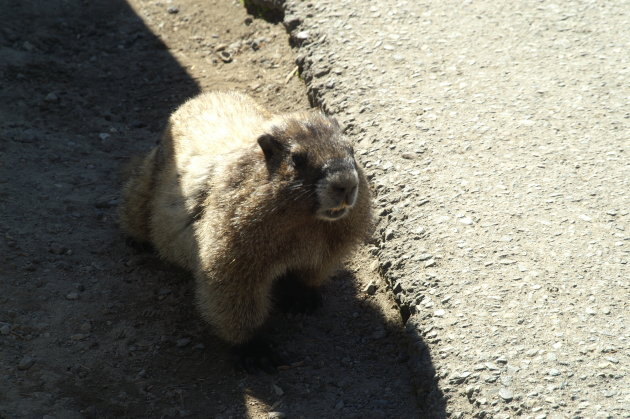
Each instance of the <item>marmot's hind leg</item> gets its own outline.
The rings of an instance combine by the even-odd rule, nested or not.
[[[155,158],[158,148],[154,148],[141,162],[135,161],[130,164],[136,163],[133,168],[129,170],[130,174],[123,187],[122,196],[122,202],[119,212],[119,217],[122,229],[130,238],[139,243],[150,243],[149,221],[150,217],[150,208],[154,183],[155,173]]]
[[[226,341],[233,344],[239,344],[247,342],[257,335],[267,319],[271,308],[271,285],[268,281],[239,276],[234,276],[217,281],[212,278],[207,278],[204,272],[199,272],[195,274],[197,286],[196,298],[197,304],[204,319],[213,326],[217,334]]]
[[[271,284],[263,279],[253,278],[233,277],[219,283],[210,280],[202,273],[196,273],[197,285],[197,303],[201,313],[205,320],[212,325],[219,337],[232,344],[232,354],[236,357],[235,361],[249,373],[261,370],[268,372],[273,372],[283,363],[282,359],[273,348],[269,342],[260,336],[263,327],[267,319],[271,306]]]

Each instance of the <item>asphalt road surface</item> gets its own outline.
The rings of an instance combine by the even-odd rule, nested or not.
[[[470,1],[427,1],[288,0],[285,22],[297,25],[291,33],[311,101],[343,119],[377,190],[378,243],[372,251],[379,256],[381,271],[396,293],[409,333],[419,343],[427,343],[450,417],[615,418],[630,417],[629,334],[630,330],[628,248],[630,172],[627,153],[630,139],[630,3],[623,1],[524,1],[516,2]],[[421,362],[417,367],[418,394],[427,407],[433,402],[435,392],[422,392],[428,371]]]

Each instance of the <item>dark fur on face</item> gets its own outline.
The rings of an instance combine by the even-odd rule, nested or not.
[[[343,138],[338,121],[319,112],[312,112],[286,117],[274,122],[268,133],[260,137],[258,142],[262,149],[271,175],[281,171],[283,176],[292,173],[295,185],[310,191],[312,200],[312,210],[316,217],[323,220],[334,221],[343,218],[353,207],[357,198],[359,178],[352,146]]]

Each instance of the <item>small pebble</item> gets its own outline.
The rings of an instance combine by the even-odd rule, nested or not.
[[[484,364],[488,370],[495,371],[499,370],[499,368],[496,364],[489,362],[484,363]]]
[[[24,356],[20,361],[18,365],[18,369],[21,370],[26,370],[30,368],[34,365],[35,361],[32,357],[28,356]]]
[[[66,299],[71,300],[78,300],[79,298],[79,294],[76,292],[71,292],[66,295]]]
[[[178,339],[176,343],[176,346],[180,348],[187,346],[191,341],[191,339],[187,338],[180,338],[182,339]]]
[[[167,12],[170,14],[177,14],[179,11],[180,10],[176,7],[174,6],[170,6],[167,8]]]
[[[386,337],[387,333],[384,329],[380,329],[373,332],[372,337],[373,339],[377,340]]]
[[[49,95],[48,93],[44,99],[46,102],[50,102],[50,103],[59,101],[59,97],[53,92],[49,93]]]
[[[49,252],[53,254],[60,255],[66,252],[67,249],[63,246],[57,243],[52,243],[49,248]]]
[[[78,333],[80,334],[75,334],[71,335],[70,339],[74,341],[79,341],[84,340],[87,336],[88,335],[84,334]]]
[[[413,233],[418,235],[422,235],[426,233],[426,228],[419,226],[412,231]],[[422,200],[421,202],[422,204],[430,202],[427,200]]]
[[[310,34],[308,31],[300,31],[295,35],[296,39],[303,41],[309,38]]]
[[[225,50],[222,50],[216,53],[216,54],[220,60],[224,62],[224,63],[228,63],[232,62],[232,56],[230,52]]]
[[[11,330],[11,326],[8,324],[2,324],[2,326],[0,326],[0,334],[5,336],[10,334]]]
[[[282,396],[284,393],[283,389],[277,385],[276,384],[272,384],[272,388],[273,388],[275,394],[279,396]]]
[[[504,387],[499,390],[499,396],[504,400],[509,402],[510,401],[513,399],[513,392],[509,389]]]
[[[451,384],[461,384],[465,382],[471,375],[472,373],[469,371],[465,371],[460,373],[452,375],[450,379],[451,380],[449,380]]]
[[[377,289],[377,285],[374,281],[370,281],[370,282],[363,290],[364,293],[366,293],[370,295],[374,295]]]

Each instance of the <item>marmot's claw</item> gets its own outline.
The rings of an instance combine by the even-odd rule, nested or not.
[[[286,364],[280,355],[274,350],[269,342],[261,338],[256,338],[248,342],[234,347],[233,352],[237,364],[249,374],[255,374],[261,371],[269,374],[273,374],[277,373],[277,367]]]

